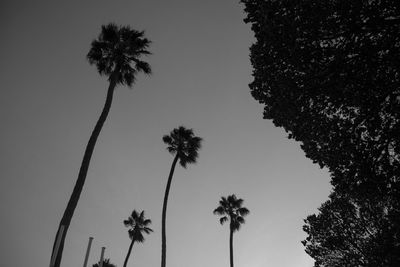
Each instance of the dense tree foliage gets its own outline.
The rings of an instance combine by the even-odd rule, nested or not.
[[[380,242],[368,247],[362,260],[361,266],[400,266],[400,234],[400,182],[399,178],[400,152],[400,2],[393,0],[351,0],[296,0],[242,0],[247,14],[245,22],[250,23],[257,39],[250,49],[254,80],[250,85],[251,93],[256,100],[265,105],[264,118],[273,120],[274,124],[285,129],[290,137],[299,141],[308,158],[330,170],[334,192],[353,206],[354,217],[378,218],[379,224],[374,225],[374,238]],[[334,258],[349,259],[337,266],[359,266],[353,262],[360,262],[351,249],[342,249],[342,254],[337,254],[328,246],[329,242],[312,242],[318,230],[340,231],[321,222],[335,209],[340,210],[341,205],[333,197],[321,207],[319,216],[307,218],[309,240],[306,251],[322,266],[336,266],[329,263]],[[342,242],[363,242],[371,237],[357,233],[341,238]],[[328,250],[333,253],[328,257],[319,256]],[[357,213],[361,208],[363,213]]]
[[[315,266],[329,266],[333,267],[348,266],[396,266],[396,259],[398,252],[394,250],[395,240],[393,236],[388,236],[386,230],[389,226],[389,222],[385,217],[384,207],[380,204],[372,205],[368,202],[363,205],[351,200],[351,196],[344,196],[336,193],[332,193],[329,200],[323,204],[319,209],[319,214],[315,215],[311,215],[305,220],[306,224],[303,229],[309,236],[302,242],[306,247],[306,252],[315,259]]]

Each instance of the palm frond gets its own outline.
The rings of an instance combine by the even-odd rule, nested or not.
[[[226,214],[225,209],[221,206],[218,207],[212,212],[217,215],[222,215]]]
[[[164,143],[166,143],[168,145],[172,145],[173,140],[171,136],[167,135],[164,135],[162,139]]]
[[[151,74],[151,69],[150,65],[146,62],[142,61],[137,61],[135,65],[135,66],[137,70],[142,72],[148,75]]]
[[[129,218],[127,219],[129,220],[124,220],[123,222],[126,227],[128,227],[132,225],[133,223],[133,221],[131,217]]]
[[[244,207],[240,207],[239,209],[238,207],[237,213],[241,216],[245,216],[249,214],[249,210],[248,209]]]
[[[143,219],[143,225],[146,226],[151,224],[153,222],[149,219],[145,219],[144,221]]]
[[[239,224],[244,224],[245,223],[245,219],[241,216],[238,216],[236,219]]]
[[[225,216],[223,217],[221,217],[220,220],[220,224],[222,225],[229,219]]]
[[[232,231],[233,229],[234,233],[235,231],[239,231],[241,226],[241,225],[238,221],[234,220],[236,221],[232,221],[230,225]]]

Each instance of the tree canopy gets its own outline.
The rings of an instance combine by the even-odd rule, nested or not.
[[[250,48],[254,79],[249,86],[253,97],[264,105],[264,119],[271,119],[276,126],[285,128],[289,137],[301,142],[301,147],[309,159],[330,170],[334,192],[354,205],[354,212],[359,209],[366,210],[360,215],[380,218],[378,235],[389,244],[390,250],[378,245],[364,257],[365,266],[371,264],[368,257],[374,254],[381,255],[381,265],[400,264],[400,258],[393,253],[400,250],[400,185],[399,178],[400,156],[400,68],[400,1],[358,0],[353,1],[337,0],[300,0],[296,1],[280,0],[242,0],[247,14],[245,22],[250,24],[257,40]],[[366,235],[356,234],[346,238],[361,241]],[[319,214],[332,212],[333,206],[328,204]],[[326,249],[325,243],[317,242],[316,246]],[[313,230],[312,224],[316,221],[310,219],[306,221]],[[331,197],[329,203],[338,203]],[[309,247],[305,250],[313,256]],[[319,224],[320,230],[327,225]],[[389,242],[389,235],[395,239]]]
[[[245,223],[244,217],[249,214],[249,210],[245,207],[242,206],[244,200],[240,198],[237,198],[235,194],[233,194],[226,197],[222,196],[219,202],[219,206],[213,211],[214,214],[221,216],[220,221],[221,225],[230,220],[230,230],[234,232],[240,230],[241,225]]]
[[[188,129],[183,126],[179,126],[179,127],[172,130],[169,135],[163,135],[163,141],[167,146],[167,150],[172,154],[178,154],[179,162],[182,167],[186,168],[187,164],[196,163],[198,156],[198,152],[201,147],[202,138],[195,136],[192,129]]]
[[[135,210],[134,209],[128,219],[123,221],[124,225],[129,228],[128,232],[129,236],[130,239],[136,242],[143,243],[145,239],[143,233],[149,234],[154,231],[149,227],[148,227],[152,222],[151,220],[146,218],[144,214],[144,211],[139,212]]]
[[[142,56],[152,54],[147,50],[151,42],[148,39],[144,37],[144,31],[139,31],[132,29],[128,26],[118,26],[112,23],[110,23],[102,26],[102,30],[98,38],[92,41],[91,48],[87,56],[89,63],[96,65],[100,75],[104,75],[108,77],[110,81],[113,74],[116,84],[122,84],[131,87],[134,83],[136,79],[137,73],[142,72],[146,74],[151,74],[151,68],[149,64],[141,59]]]

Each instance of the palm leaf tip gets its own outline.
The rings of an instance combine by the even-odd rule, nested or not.
[[[225,211],[223,207],[220,206],[214,210],[213,213],[217,215],[221,215],[225,214]]]
[[[244,224],[245,223],[245,219],[243,217],[239,216],[238,218],[237,216],[237,220],[240,224]]]
[[[220,220],[220,224],[222,225],[229,219],[225,216],[223,217],[221,217]]]
[[[249,214],[250,212],[247,208],[243,207],[242,207],[238,209],[238,214],[242,215],[240,216],[245,216]]]

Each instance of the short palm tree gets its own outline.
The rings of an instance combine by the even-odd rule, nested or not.
[[[130,216],[127,220],[124,220],[124,224],[125,226],[130,228],[128,231],[129,237],[131,241],[123,266],[126,267],[129,258],[131,253],[134,242],[142,243],[145,239],[144,238],[143,233],[149,234],[154,231],[152,229],[148,227],[151,223],[151,219],[146,219],[144,215],[144,211],[143,211],[139,213],[135,210],[133,210],[131,215]]]
[[[110,260],[111,259],[104,259],[103,262],[102,267],[116,267],[116,265],[111,263]],[[92,265],[92,267],[100,267],[101,263],[100,265],[100,261],[97,263]]]
[[[245,223],[244,216],[249,215],[249,209],[242,207],[243,199],[239,199],[233,194],[227,197],[221,197],[221,200],[219,201],[219,205],[213,212],[214,214],[222,216],[220,220],[221,225],[225,223],[226,221],[230,220],[230,242],[229,240],[230,248],[230,267],[234,267],[233,260],[233,233],[239,230],[241,225]]]
[[[187,129],[181,125],[179,128],[176,128],[167,135],[163,136],[163,140],[167,145],[167,149],[171,154],[175,155],[170,171],[166,187],[164,198],[162,214],[162,246],[161,267],[166,267],[166,216],[168,197],[170,189],[172,179],[176,164],[179,159],[180,165],[184,168],[186,168],[188,164],[196,163],[198,156],[198,151],[201,147],[202,138],[195,136],[192,129]]]
[[[130,87],[135,83],[136,75],[140,72],[147,74],[151,74],[151,69],[148,63],[139,59],[143,56],[151,53],[147,51],[150,41],[144,37],[144,32],[133,30],[126,26],[120,27],[114,24],[109,24],[102,27],[102,30],[98,38],[92,42],[91,48],[87,56],[87,58],[90,64],[95,64],[100,74],[108,77],[109,85],[106,99],[104,107],[91,135],[85,150],[83,158],[76,183],[59,225],[53,247],[50,267],[59,267],[61,262],[62,255],[66,234],[79,199],[84,185],[92,154],[98,137],[109,112],[112,102],[114,90],[117,85],[126,85]]]

